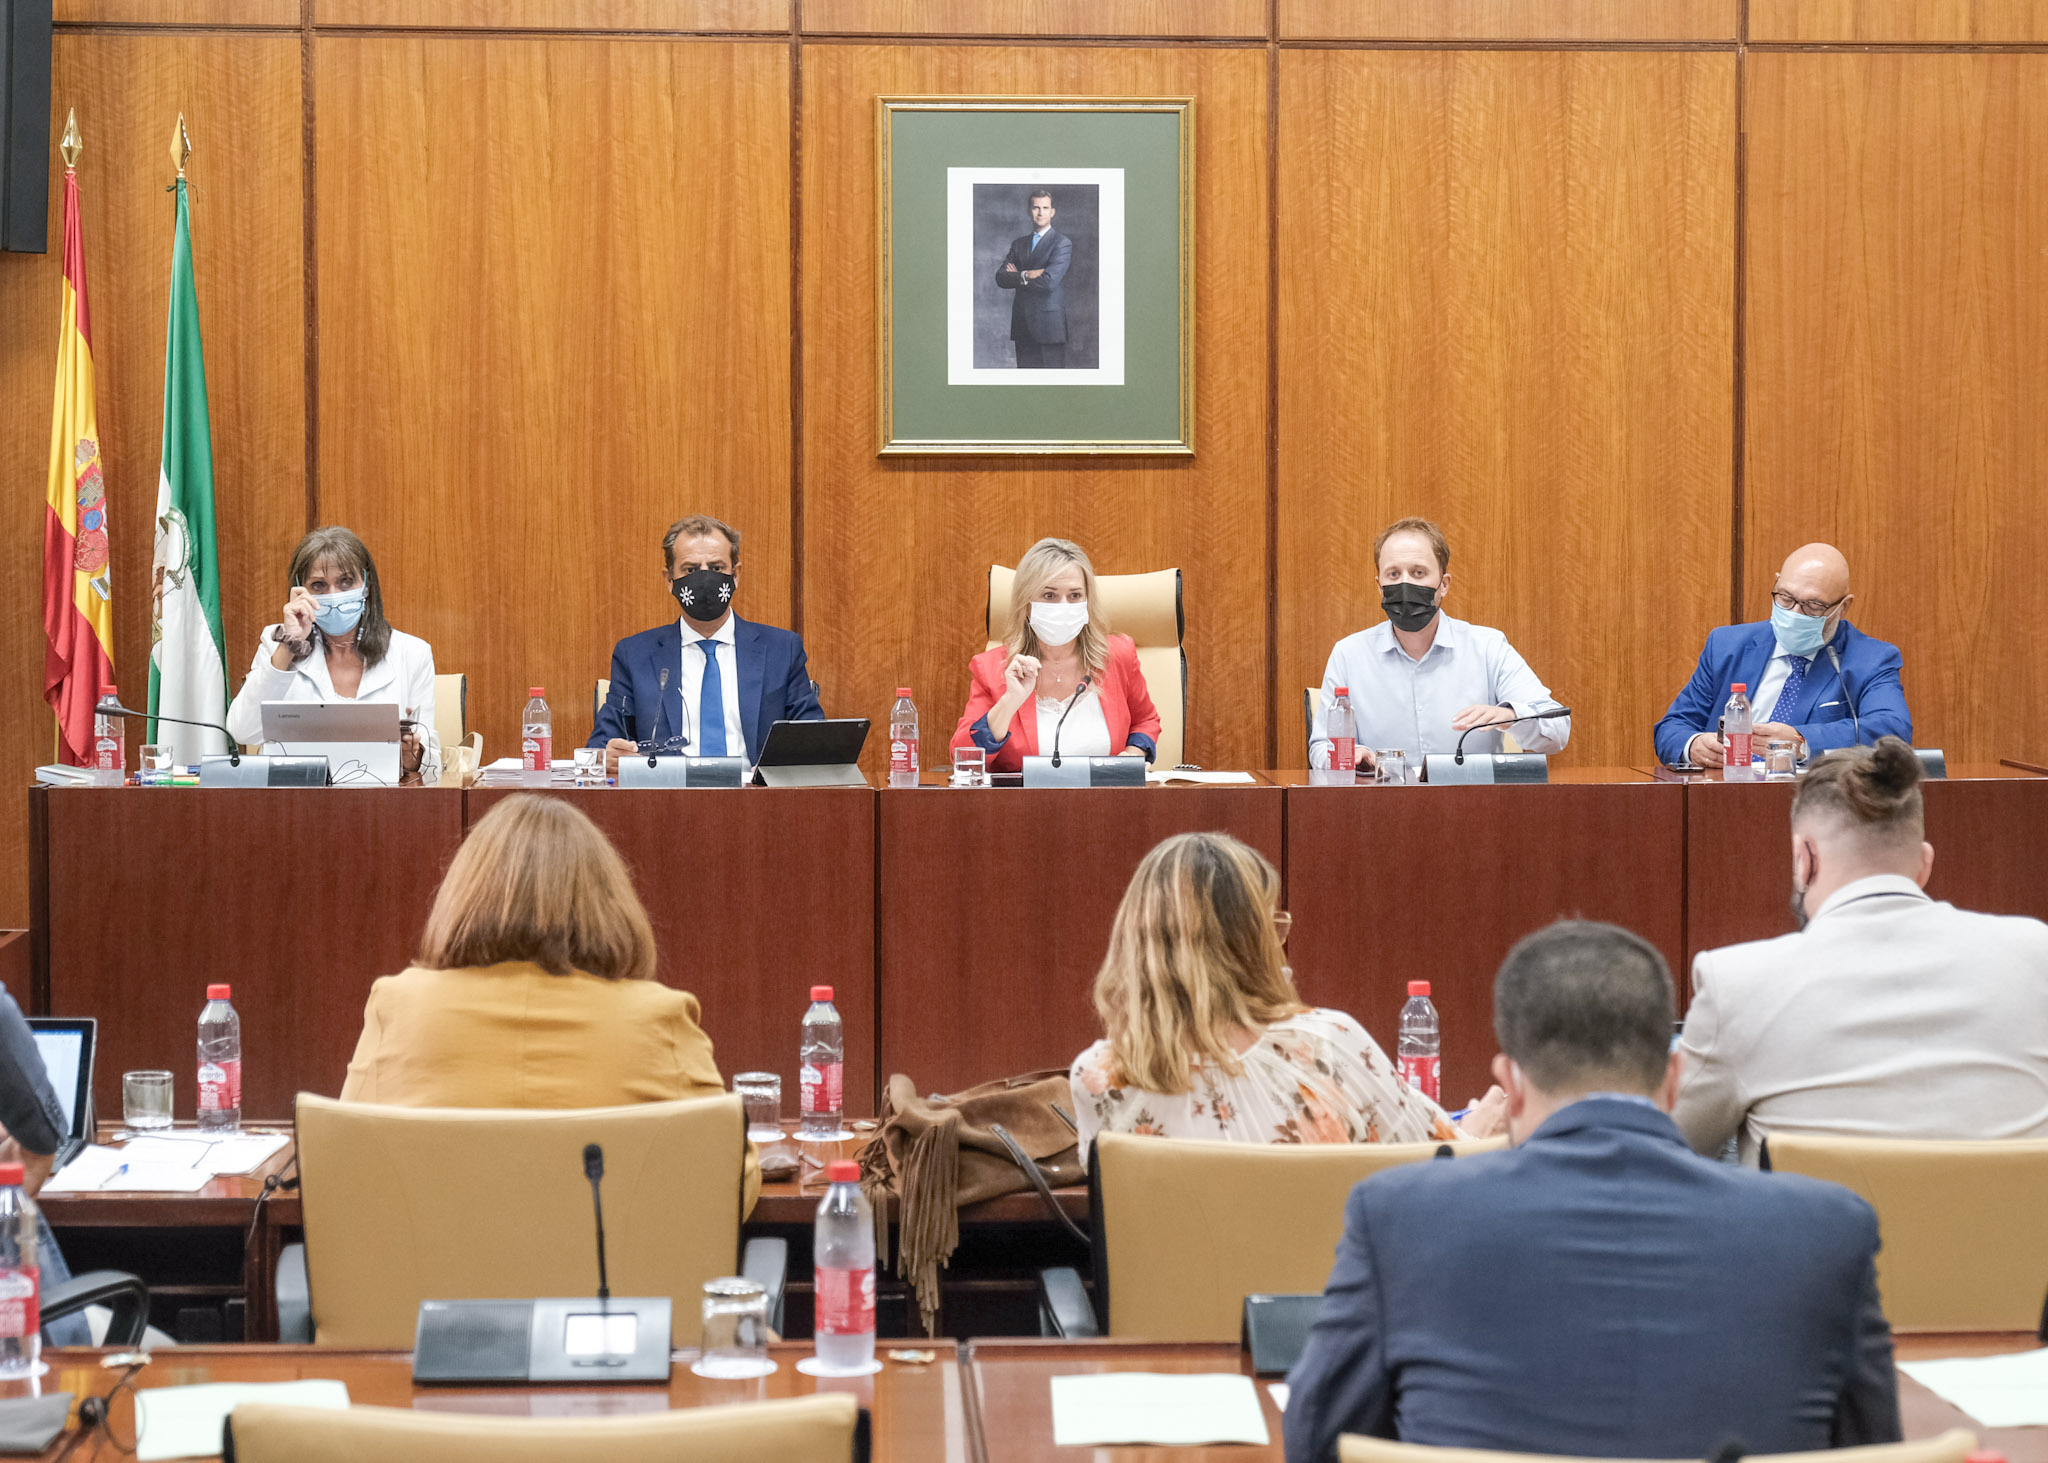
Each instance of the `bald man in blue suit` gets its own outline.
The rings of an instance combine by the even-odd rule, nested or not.
[[[1902,657],[1897,647],[1861,632],[1845,618],[1853,601],[1847,559],[1831,544],[1813,543],[1792,551],[1774,582],[1772,617],[1766,621],[1721,627],[1711,632],[1691,679],[1654,727],[1656,754],[1665,765],[1719,768],[1724,762],[1718,722],[1735,683],[1744,683],[1756,723],[1754,748],[1759,753],[1769,740],[1797,741],[1802,759],[1846,746],[1874,743],[1887,734],[1912,742],[1912,722],[1901,680]]]

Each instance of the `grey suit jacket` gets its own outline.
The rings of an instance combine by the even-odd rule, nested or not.
[[[52,1087],[30,1028],[11,995],[0,986],[0,1124],[25,1149],[40,1156],[54,1153],[67,1132],[62,1107]]]
[[[2034,919],[1967,912],[1930,899],[1904,876],[1878,876],[1846,885],[1816,911],[1803,932],[1701,953],[1693,965],[1693,996],[1680,1042],[1686,1068],[1673,1116],[1697,1152],[1715,1154],[1739,1131],[1744,1160],[1754,1163],[1759,1144],[1770,1132],[1934,1140],[2048,1137],[2048,926]]]

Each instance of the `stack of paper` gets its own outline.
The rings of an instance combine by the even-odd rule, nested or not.
[[[1055,1445],[1060,1447],[1137,1445],[1191,1447],[1223,1443],[1268,1444],[1269,1435],[1252,1381],[1241,1374],[1106,1373],[1052,1378],[1051,1385]]]
[[[2048,1426],[2048,1347],[2005,1355],[1899,1363],[1899,1369],[1987,1428]]]
[[[136,1164],[128,1161],[121,1150],[90,1144],[43,1186],[42,1193],[111,1192],[196,1192],[209,1182],[211,1175],[188,1165]]]
[[[137,1456],[144,1463],[159,1460],[220,1455],[224,1449],[224,1428],[227,1418],[240,1403],[255,1402],[340,1410],[350,1406],[345,1384],[335,1380],[306,1380],[280,1383],[222,1383],[140,1389],[135,1393],[138,1435]]]
[[[1154,784],[1177,783],[1218,786],[1223,785],[1254,785],[1257,780],[1251,773],[1238,771],[1205,771],[1170,768],[1148,771],[1147,781]]]
[[[287,1135],[270,1133],[209,1134],[187,1129],[166,1131],[133,1138],[119,1152],[133,1166],[148,1167],[193,1168],[209,1176],[250,1174],[289,1142]]]

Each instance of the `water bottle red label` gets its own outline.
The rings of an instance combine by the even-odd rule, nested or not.
[[[815,1288],[814,1333],[818,1335],[861,1335],[875,1331],[876,1277],[872,1266],[855,1269],[818,1266],[814,1268]]]
[[[891,739],[891,773],[915,773],[919,767],[918,757],[919,743],[916,737]]]
[[[552,757],[552,735],[535,735],[529,732],[522,740],[522,762],[525,769],[531,771],[545,771],[550,768]]]
[[[843,1102],[843,1063],[822,1064],[804,1063],[800,1071],[800,1083],[802,1112],[840,1112]]]
[[[39,1271],[37,1267],[0,1268],[0,1340],[18,1340],[36,1335],[40,1329],[40,1292]]]
[[[1334,771],[1347,772],[1356,772],[1356,748],[1355,737],[1338,737],[1331,740],[1330,769]]]
[[[1440,1056],[1401,1056],[1399,1060],[1401,1075],[1410,1085],[1433,1101],[1441,1103],[1440,1072]]]
[[[1733,767],[1748,768],[1751,764],[1753,752],[1753,732],[1728,733],[1725,758],[1727,765]]]
[[[198,1107],[202,1111],[216,1111],[237,1110],[241,1105],[241,1061],[237,1059],[220,1063],[203,1063],[199,1069]]]

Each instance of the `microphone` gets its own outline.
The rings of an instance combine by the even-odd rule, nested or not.
[[[598,1298],[601,1302],[609,1299],[605,1241],[600,1188],[604,1170],[603,1150],[599,1144],[589,1143],[583,1150],[584,1172],[592,1187],[599,1274]]]
[[[114,695],[103,695],[95,707],[95,714],[169,723],[219,731],[226,740],[230,765],[239,767],[241,754],[237,741],[224,725],[135,711],[122,705]]]
[[[1484,723],[1468,728],[1460,736],[1455,749],[1454,764],[1462,766],[1465,760],[1463,749],[1464,741],[1472,732],[1484,729],[1496,729],[1508,727],[1523,721],[1539,719],[1550,719],[1571,714],[1571,708],[1560,706],[1553,702],[1543,703],[1542,708],[1527,716],[1511,717],[1507,720]]]
[[[1093,676],[1084,676],[1071,696],[1056,725],[1055,736],[1051,765],[1055,768],[1061,767],[1060,738],[1064,723],[1083,693],[1089,686]]]
[[[1856,742],[1860,745],[1860,725],[1854,693],[1847,683],[1838,651],[1831,641],[1826,644],[1826,648],[1848,706],[1852,721],[1852,732]]]

